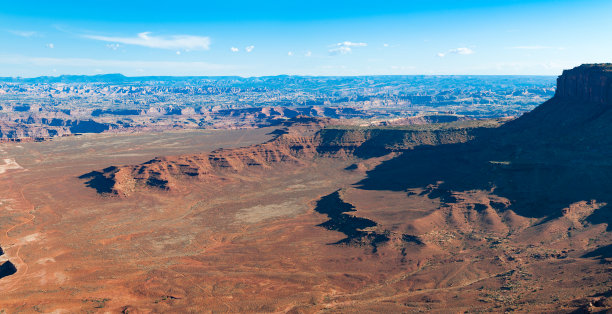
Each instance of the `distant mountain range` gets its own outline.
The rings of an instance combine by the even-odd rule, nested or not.
[[[0,81],[5,82],[34,83],[125,83],[149,81],[181,81],[196,80],[205,78],[209,79],[213,77],[183,76],[152,76],[130,77],[117,73],[112,74],[86,75],[71,75],[49,76],[43,76],[31,78],[11,77],[0,77]],[[237,76],[220,76],[213,78],[223,80],[240,80],[244,78]]]
[[[324,80],[328,80],[370,78],[376,78],[380,80],[416,78],[423,78],[427,77],[432,78],[493,78],[515,77],[539,79],[540,78],[551,78],[554,76],[522,75],[385,75],[351,76],[314,76],[292,75],[263,76],[259,77],[223,76],[126,76],[119,73],[114,73],[110,74],[82,75],[41,76],[31,78],[15,77],[0,77],[0,82],[31,83],[124,83],[147,82],[155,81],[164,82],[193,81],[203,80],[226,81],[232,81],[237,83],[256,82],[283,81],[297,81],[317,79]]]

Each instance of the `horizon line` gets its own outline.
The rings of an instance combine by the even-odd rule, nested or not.
[[[98,74],[61,74],[54,76],[47,75],[31,76],[0,76],[0,80],[7,79],[26,79],[49,78],[74,77],[97,77],[119,75],[125,78],[129,78],[133,79],[138,78],[163,77],[172,78],[214,78],[233,77],[247,79],[253,78],[274,77],[280,77],[284,76],[289,77],[310,77],[315,78],[319,77],[323,78],[328,77],[330,78],[335,77],[391,77],[414,76],[434,77],[439,76],[467,76],[490,77],[509,76],[522,77],[553,77],[561,75],[547,74],[371,74],[349,75],[319,75],[297,74],[285,74],[263,75],[248,76],[234,75],[155,75],[131,76],[120,73],[102,73]]]

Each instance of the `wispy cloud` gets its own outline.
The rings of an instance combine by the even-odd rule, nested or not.
[[[291,51],[290,51],[286,54],[289,56],[293,56],[293,52]]]
[[[52,43],[48,43],[47,42],[46,47],[52,49],[54,48],[54,44]]]
[[[338,47],[329,49],[329,53],[333,55],[342,54],[344,55],[352,52],[352,48],[343,46]]]
[[[367,43],[357,43],[348,41],[344,41],[330,46],[331,48],[328,50],[330,54],[335,55],[341,54],[343,55],[348,54],[352,52],[352,48],[357,47],[363,47],[367,46]]]
[[[472,49],[464,47],[459,47],[461,48],[457,48],[451,49],[444,53],[440,52],[441,53],[437,53],[437,56],[442,58],[449,54],[469,55],[474,53],[474,51]]]
[[[254,45],[250,45],[250,46],[245,47],[245,51],[248,53],[252,52],[253,51],[255,47]]]
[[[117,50],[120,46],[119,44],[107,44],[106,47],[113,50]]]
[[[232,47],[229,49],[233,52],[237,52],[240,50],[238,49],[240,48]]]
[[[107,36],[85,35],[83,37],[96,40],[130,45],[134,45],[152,48],[167,49],[202,50],[208,50],[210,46],[210,38],[206,37],[189,35],[176,35],[164,37],[165,36],[152,36],[150,32],[143,32],[134,37],[113,37]]]
[[[37,32],[33,31],[14,30],[13,30],[8,30],[9,33],[19,36],[24,37],[31,37],[37,35]]]
[[[307,51],[304,55],[306,57],[311,57],[312,56],[312,52],[311,51]]]

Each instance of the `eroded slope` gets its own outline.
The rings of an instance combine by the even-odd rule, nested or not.
[[[182,180],[198,180],[206,182],[217,182],[228,179],[229,174],[241,172],[248,169],[268,169],[282,165],[303,166],[313,162],[317,158],[342,158],[355,157],[364,158],[381,157],[394,152],[398,152],[424,145],[437,145],[466,142],[472,139],[485,129],[497,126],[499,122],[493,121],[484,123],[471,121],[465,123],[422,126],[410,126],[399,128],[375,128],[326,126],[330,120],[297,118],[286,123],[284,128],[276,130],[276,137],[265,143],[237,149],[222,149],[207,153],[180,156],[158,157],[139,165],[127,166],[114,166],[84,174],[80,178],[89,180],[86,183],[100,193],[127,196],[139,188],[154,188],[164,190],[180,189]]]

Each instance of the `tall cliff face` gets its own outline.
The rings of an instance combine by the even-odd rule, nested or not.
[[[578,202],[594,200],[612,205],[612,136],[612,65],[582,65],[564,72],[559,78],[557,93],[554,97],[522,116],[467,143],[455,145],[441,145],[428,150],[416,149],[384,163],[368,173],[368,177],[360,184],[363,189],[405,191],[443,182],[438,188],[443,191],[456,191],[493,190],[496,195],[510,200],[512,210],[518,215],[528,217],[559,217],[564,215],[563,209]],[[607,207],[596,212],[587,220],[593,223],[608,222],[608,230],[612,230],[612,211]]]
[[[576,146],[579,142],[587,146],[592,145],[601,146],[605,143],[612,143],[608,131],[612,123],[612,64],[585,64],[563,72],[558,78],[558,86],[554,97],[517,119],[508,123],[498,130],[497,137],[502,137],[507,142],[517,141],[528,142],[537,144],[554,142],[558,145]]]
[[[585,102],[591,102],[601,104],[612,103],[612,64],[585,64],[572,69],[563,71],[563,73],[557,80],[557,88],[555,98]]]

